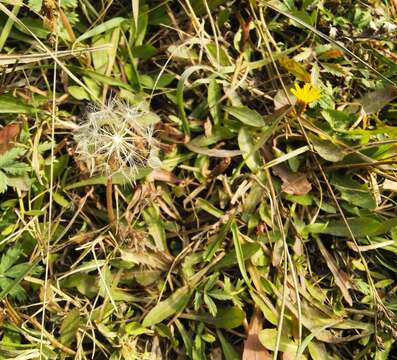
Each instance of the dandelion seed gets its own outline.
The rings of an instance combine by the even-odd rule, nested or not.
[[[85,119],[74,132],[74,138],[76,142],[76,150],[77,158],[86,164],[91,174],[100,174],[111,176],[119,172],[123,173],[127,178],[136,171],[140,167],[153,167],[160,164],[157,156],[158,150],[154,136],[154,131],[153,126],[144,125],[141,119],[145,113],[137,108],[129,106],[117,100],[112,100],[103,110],[91,106]]]

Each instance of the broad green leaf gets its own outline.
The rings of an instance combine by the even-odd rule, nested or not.
[[[309,137],[317,154],[319,155],[324,159],[328,161],[335,162],[341,161],[345,157],[345,153],[344,152],[340,147],[328,140],[324,140],[317,137],[313,135],[309,136]]]
[[[259,339],[263,346],[269,350],[275,351],[276,347],[277,333],[277,329],[265,329],[259,332]],[[279,351],[286,352],[295,354],[298,348],[298,344],[291,339],[286,336],[282,335],[279,347]]]
[[[39,111],[39,110],[29,105],[27,105],[19,98],[17,98],[7,94],[5,94],[0,96],[0,114],[12,113],[15,114],[33,114]]]
[[[235,305],[230,307],[222,308],[218,309],[217,315],[210,322],[218,328],[231,329],[241,326],[243,324],[245,317],[245,312]]]
[[[218,218],[220,218],[225,215],[223,211],[220,210],[213,205],[208,201],[204,199],[200,198],[197,198],[196,203],[197,208],[200,209],[201,209]]]
[[[90,100],[90,96],[84,88],[79,86],[75,86],[71,85],[73,86],[69,86],[67,90],[71,96],[78,100]]]
[[[70,203],[64,196],[57,192],[54,192],[53,195],[53,200],[59,205],[63,207],[68,207]]]
[[[153,325],[157,324],[170,317],[177,313],[182,312],[187,305],[192,295],[192,291],[187,285],[175,291],[169,298],[158,303],[155,307],[151,309],[144,319],[142,325],[145,327],[149,327]]]
[[[61,325],[60,330],[60,339],[61,343],[67,346],[70,346],[75,338],[80,325],[81,318],[80,317],[80,313],[79,309],[76,308],[68,312]]]
[[[255,127],[262,127],[266,125],[262,116],[257,111],[250,109],[246,106],[227,106],[223,109],[227,112],[234,117],[243,123],[250,126]]]
[[[381,224],[378,220],[370,217],[362,217],[349,219],[347,221],[353,233],[357,237],[361,237],[375,235],[377,234]],[[350,237],[350,233],[343,220],[337,220],[335,221],[330,221],[326,227],[318,227],[316,230],[320,233],[327,234],[339,237]]]
[[[330,183],[337,188],[336,189],[340,191],[342,199],[354,205],[362,208],[371,210],[376,208],[376,202],[367,184],[362,184],[351,177],[352,176],[338,174],[330,177]]]
[[[98,286],[97,277],[93,275],[89,275],[81,272],[79,273],[71,275],[61,281],[61,286],[65,288],[70,289],[76,288],[80,293],[87,297],[91,299],[98,295],[99,288]],[[94,265],[94,270],[96,267]]]

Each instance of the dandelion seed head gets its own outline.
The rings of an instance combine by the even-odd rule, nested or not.
[[[111,177],[114,173],[122,172],[127,176],[135,171],[140,167],[155,167],[159,166],[160,161],[157,155],[158,151],[157,143],[154,136],[154,130],[152,125],[146,125],[141,121],[145,111],[136,107],[129,106],[117,100],[111,100],[108,105],[100,109],[90,106],[84,120],[76,129],[74,133],[74,138],[76,142],[76,152],[77,158],[85,163],[91,174],[103,174]]]

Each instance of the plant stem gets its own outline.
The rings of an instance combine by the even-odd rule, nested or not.
[[[115,225],[115,217],[113,209],[113,197],[112,199],[113,193],[113,189],[112,178],[110,175],[107,180],[106,191],[106,197],[107,209],[109,222],[111,225],[113,229]]]
[[[0,51],[2,50],[10,33],[12,28],[14,24],[14,18],[9,16],[2,30],[0,37]],[[21,7],[20,5],[15,5],[12,10],[12,14],[16,17],[18,14]]]

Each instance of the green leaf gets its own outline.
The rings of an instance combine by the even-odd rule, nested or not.
[[[220,330],[217,329],[217,335],[220,341],[224,357],[225,357],[225,360],[240,360],[240,356],[239,355],[234,348],[226,339],[223,335]]]
[[[165,300],[158,303],[155,307],[151,309],[144,319],[142,324],[144,327],[148,327],[157,324],[170,317],[177,313],[182,312],[187,305],[192,295],[192,291],[187,285],[175,291],[170,297]]]
[[[373,218],[369,217],[362,217],[349,219],[347,221],[353,233],[356,237],[360,237],[369,236],[377,234],[380,224],[380,222]],[[325,228],[318,226],[317,229],[318,233],[327,234],[339,237],[350,237],[350,233],[343,220],[337,220],[335,221],[330,221]]]
[[[313,135],[310,135],[309,137],[312,143],[314,148],[318,154],[319,155],[324,159],[328,161],[335,162],[342,161],[345,156],[345,154],[341,148],[335,144],[330,141],[321,139]]]
[[[338,174],[330,177],[330,183],[334,186],[340,191],[342,199],[356,206],[366,209],[372,210],[376,208],[376,202],[372,194],[369,189],[367,184],[363,184],[351,178],[351,176]]]
[[[277,329],[265,329],[259,332],[259,339],[262,345],[268,350],[275,351],[276,347],[277,333]],[[298,346],[295,342],[287,337],[282,335],[280,341],[279,350],[283,352],[293,353],[294,354],[297,352]]]
[[[7,94],[5,94],[0,96],[0,113],[3,114],[9,113],[20,114],[33,114],[37,112],[38,110],[31,106],[27,105],[19,98],[17,98]]]
[[[236,265],[238,263],[236,253],[236,249],[233,249],[217,263],[212,267],[212,271],[218,271],[218,270]],[[243,259],[246,260],[250,258],[253,255],[259,250],[260,246],[258,243],[246,243],[241,245],[241,251],[243,255]]]
[[[76,288],[80,293],[86,296],[91,299],[98,295],[99,289],[96,276],[86,274],[82,273],[74,274],[69,276],[65,279],[61,281],[61,286],[65,288],[70,289]]]
[[[7,176],[3,173],[5,172],[0,171],[0,194],[5,192],[7,190],[7,186],[8,182],[7,181]]]
[[[76,42],[81,42],[87,39],[100,34],[121,26],[124,23],[128,22],[128,20],[124,18],[120,17],[114,17],[109,20],[102,23],[96,26],[90,30],[86,32],[76,39]]]
[[[153,239],[157,249],[161,251],[166,251],[167,247],[165,228],[164,223],[161,218],[159,210],[157,206],[151,206],[143,211],[143,216],[146,224],[148,228],[149,233]]]
[[[2,170],[11,175],[22,175],[29,171],[30,170],[30,166],[27,164],[20,162],[14,162],[6,166],[0,167],[3,169]]]
[[[136,169],[131,169],[128,176],[121,173],[117,173],[113,175],[112,180],[113,184],[120,185],[124,185],[143,178],[147,176],[152,172],[152,168],[140,168]],[[65,190],[69,190],[77,188],[86,186],[99,185],[106,185],[108,180],[108,176],[99,176],[87,179],[69,185],[65,187]]]
[[[248,128],[243,127],[239,130],[238,139],[238,143],[240,148],[243,153],[243,157],[247,165],[251,171],[255,172],[259,170],[263,164],[263,162],[259,153],[256,149],[256,143],[250,133]]]
[[[80,313],[79,309],[75,308],[67,313],[67,314],[61,325],[60,330],[60,339],[61,343],[67,346],[70,346],[75,338],[77,333],[80,326],[81,319],[80,317]]]
[[[245,317],[245,312],[237,306],[227,307],[218,309],[217,315],[210,322],[218,328],[228,329],[232,329],[240,326],[243,324]]]
[[[42,6],[42,0],[29,0],[28,2],[28,6],[30,9],[31,10],[35,12],[39,12]]]
[[[2,255],[0,263],[0,272],[3,276],[7,276],[7,272],[18,260],[21,255],[22,255],[23,251],[22,247],[18,244],[14,244],[7,250],[5,254]]]
[[[250,285],[250,280],[246,271],[244,253],[243,254],[242,243],[242,239],[241,239],[237,225],[235,221],[233,221],[231,225],[231,228],[236,255],[237,260],[240,271],[245,281],[248,286]]]
[[[56,203],[65,208],[69,206],[70,202],[67,200],[66,200],[64,196],[57,192],[54,192],[53,195],[53,199]]]
[[[78,100],[90,100],[90,96],[84,88],[79,86],[68,86],[67,90],[71,96]]]
[[[220,88],[219,84],[217,83],[216,79],[212,79],[209,84],[208,87],[208,105],[210,113],[214,122],[215,126],[220,124],[220,106],[219,102],[221,97]]]
[[[264,121],[262,116],[256,111],[248,108],[249,107],[243,106],[239,107],[235,106],[226,106],[225,111],[239,120],[243,123],[250,126],[257,127],[262,127],[266,125]]]
[[[330,109],[326,109],[322,111],[321,112],[321,113],[324,118],[329,124],[332,128],[333,130],[340,131],[346,130],[350,125],[354,122],[355,118],[353,115],[342,111]]]
[[[0,168],[3,168],[11,165],[15,163],[15,159],[16,159],[23,154],[24,151],[21,148],[15,147],[11,149],[2,154],[0,154]]]

